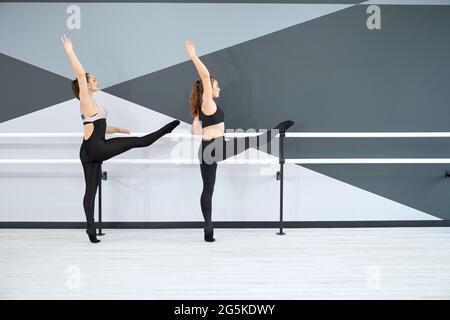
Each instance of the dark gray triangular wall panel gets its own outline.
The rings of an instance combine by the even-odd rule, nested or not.
[[[2,70],[2,74],[0,78],[0,86],[2,94],[2,111],[0,114],[0,122],[2,122],[39,110],[73,98],[71,87],[71,80],[21,61],[0,53],[0,70]],[[42,125],[51,126],[51,121],[57,121],[57,119],[49,119],[49,123]]]
[[[381,164],[363,165],[354,165],[334,164],[336,165],[306,165],[305,167],[342,181],[413,208],[445,220],[450,220],[450,203],[449,199],[450,191],[450,180],[445,180],[445,171],[450,169],[450,165],[436,164],[416,164],[412,165],[402,164],[393,164],[385,165]],[[324,194],[325,200],[328,194]]]
[[[450,98],[447,81],[450,70],[450,42],[445,41],[450,25],[450,6],[382,6],[382,30],[368,30],[366,26],[366,6],[361,5],[350,8],[204,56],[203,60],[213,74],[220,80],[223,91],[219,102],[226,110],[228,126],[244,128],[255,127],[269,128],[275,120],[293,117],[297,122],[295,129],[299,131],[447,131],[450,127],[448,102]],[[106,91],[145,105],[151,105],[159,111],[165,110],[186,120],[186,104],[191,82],[196,76],[191,61],[105,89]]]
[[[221,83],[222,95],[218,102],[225,111],[227,128],[269,128],[279,120],[291,118],[297,122],[292,131],[450,131],[450,91],[447,86],[450,72],[450,42],[446,41],[450,27],[450,6],[382,6],[382,30],[369,30],[366,26],[367,6],[359,5],[201,57],[204,62]],[[322,165],[309,168],[442,218],[450,220],[450,212],[444,198],[448,191],[444,173],[447,165],[414,165],[401,167],[388,165]],[[297,140],[288,143],[287,153],[290,158],[309,157],[448,157],[450,147],[448,139],[349,139],[310,139],[302,141]],[[187,99],[191,82],[196,76],[191,61],[110,88],[106,91],[186,121],[190,121]]]

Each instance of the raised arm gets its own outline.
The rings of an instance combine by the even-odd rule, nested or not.
[[[215,104],[212,97],[212,87],[209,72],[205,65],[201,62],[196,53],[195,48],[193,43],[188,40],[186,42],[186,50],[189,56],[193,62],[199,75],[203,85],[203,94],[202,98],[204,103],[204,107],[211,110],[204,110],[206,111],[211,111],[215,112]],[[212,113],[208,112],[206,113]]]
[[[85,71],[83,67],[77,57],[73,49],[72,41],[65,35],[61,37],[62,43],[63,41],[64,48],[69,58],[75,75],[78,81],[79,86],[80,90],[80,100],[82,106],[86,102],[90,102],[90,98],[88,88]]]

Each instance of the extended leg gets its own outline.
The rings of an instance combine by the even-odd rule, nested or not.
[[[216,163],[211,164],[201,163],[200,167],[203,183],[203,188],[200,200],[201,208],[202,212],[205,222],[205,226],[204,230],[205,234],[205,241],[212,242],[216,240],[213,237],[212,211],[212,199],[216,177],[217,165]]]
[[[179,125],[180,121],[179,120],[175,120],[156,131],[141,137],[132,137],[114,138],[106,140],[106,142],[99,151],[99,155],[97,160],[102,161],[107,160],[115,156],[134,148],[139,148],[146,147],[152,144],[166,134],[170,133],[175,127]]]

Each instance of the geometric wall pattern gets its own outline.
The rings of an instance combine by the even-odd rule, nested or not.
[[[76,132],[81,129],[76,100],[70,91],[71,68],[58,36],[65,33],[73,40],[76,53],[87,71],[96,74],[102,90],[97,96],[110,112],[108,120],[131,126],[137,131],[151,130],[173,118],[182,120],[179,130],[188,130],[191,121],[188,100],[191,82],[197,78],[193,65],[184,52],[184,39],[190,39],[197,45],[197,52],[212,74],[219,80],[222,91],[217,103],[225,110],[226,128],[267,129],[285,118],[295,120],[294,132],[395,132],[450,131],[448,76],[450,72],[450,42],[450,1],[321,1],[311,4],[306,1],[267,3],[254,1],[222,3],[199,1],[195,3],[102,3],[77,3],[81,10],[81,30],[67,30],[66,25],[68,3],[0,3],[0,84],[4,106],[0,111],[0,132]],[[286,221],[450,220],[447,200],[450,190],[450,183],[443,178],[450,165],[286,165]],[[286,152],[288,158],[381,157],[450,157],[450,141],[446,139],[321,139],[287,139]],[[235,197],[233,181],[224,181],[222,192],[215,199],[218,220],[276,220],[276,215],[257,215],[265,208],[248,209],[248,216],[235,214],[242,209],[237,203],[227,207],[228,197]],[[372,3],[381,7],[381,30],[368,30],[366,9]],[[254,199],[277,192],[276,182],[267,180],[265,190],[247,183],[247,197]],[[110,220],[168,221],[160,216],[139,216],[128,218],[117,215]],[[2,140],[2,158],[12,157],[12,147]],[[73,221],[72,215],[64,219],[50,214],[50,221]],[[2,214],[0,221],[15,221],[13,215]],[[194,212],[176,220],[197,220]],[[201,182],[197,167],[192,169],[194,178]],[[12,206],[2,201],[2,213]],[[182,201],[198,196],[196,190]],[[246,168],[234,170],[244,176]],[[25,214],[19,220],[34,220]],[[18,178],[7,176],[14,185]],[[223,170],[233,176],[232,168]]]

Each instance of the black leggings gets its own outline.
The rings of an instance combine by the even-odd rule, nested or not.
[[[200,199],[201,208],[205,223],[205,229],[212,230],[212,197],[216,180],[217,162],[221,161],[239,154],[252,147],[260,147],[264,145],[270,145],[271,140],[278,134],[278,130],[270,130],[257,136],[253,137],[231,138],[230,140],[226,141],[223,136],[209,140],[202,140],[198,153],[198,157],[200,162],[200,167],[203,184],[203,188]]]
[[[141,137],[125,137],[105,139],[106,123],[106,119],[100,119],[93,122],[94,128],[92,135],[87,140],[83,140],[80,150],[79,156],[83,166],[85,182],[85,193],[83,203],[88,228],[94,228],[94,214],[95,198],[101,175],[101,162],[134,148],[147,147],[169,132],[175,127],[175,121],[168,124],[157,131]]]

